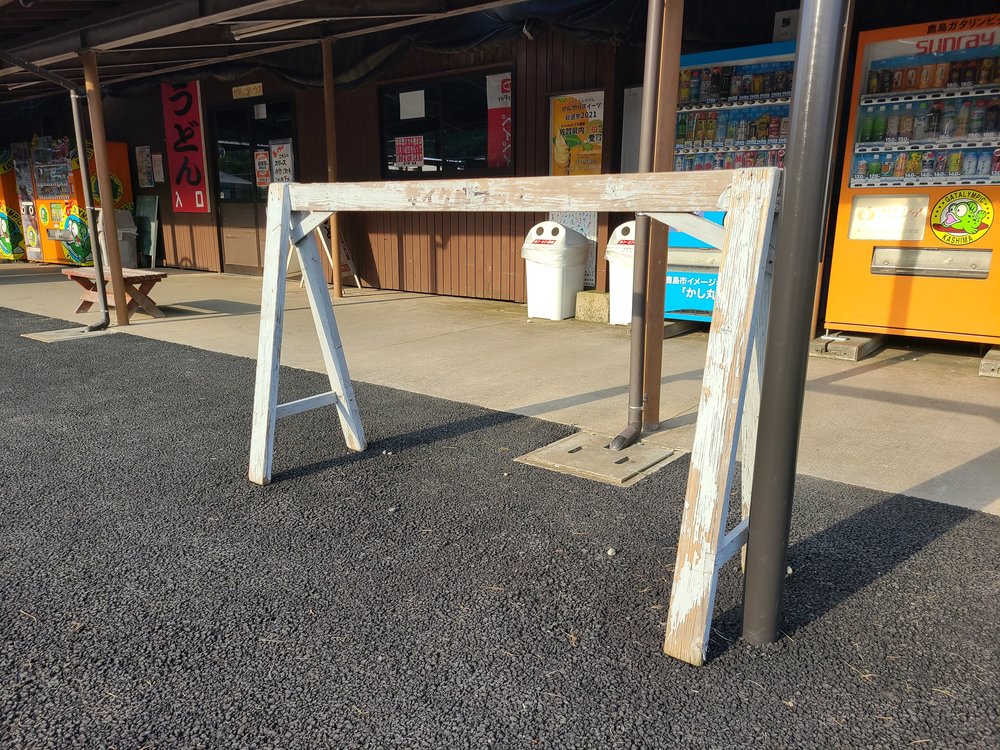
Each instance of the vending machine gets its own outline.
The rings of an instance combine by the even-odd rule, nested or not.
[[[21,260],[25,254],[24,237],[20,213],[20,204],[18,196],[13,154],[8,146],[0,146],[0,261]]]
[[[825,318],[828,330],[895,334],[996,344],[1000,343],[1000,230],[993,227],[1000,187],[1000,16],[988,15],[860,33],[848,128],[848,142],[837,209]]]
[[[86,216],[78,158],[75,149],[70,150],[67,139],[59,139],[43,146],[33,146],[31,153],[35,216],[37,221],[42,262],[82,265],[92,265],[90,231]],[[114,208],[132,210],[134,206],[126,143],[108,142],[108,147]],[[91,180],[90,189],[95,207],[102,207],[102,197],[99,193],[95,161],[88,142],[88,163]]]
[[[790,118],[795,41],[777,43],[681,56],[675,145],[675,171],[694,171],[783,165]],[[709,322],[714,306],[720,251],[684,233],[671,229],[669,234],[668,268],[665,298],[665,318]],[[724,212],[706,212],[705,217],[721,225],[724,218]]]

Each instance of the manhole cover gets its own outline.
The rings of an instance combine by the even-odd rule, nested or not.
[[[517,458],[518,462],[620,486],[630,486],[668,463],[667,459],[676,454],[673,449],[650,445],[640,442],[622,451],[610,450],[611,437],[597,434],[581,432],[570,436]]]

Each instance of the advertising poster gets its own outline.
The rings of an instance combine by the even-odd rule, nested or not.
[[[135,151],[139,188],[150,188],[154,187],[154,183],[152,163],[151,150],[149,146],[136,146]]]
[[[601,173],[602,157],[604,91],[550,97],[550,175],[585,175]]]
[[[271,173],[270,156],[268,150],[261,149],[254,152],[255,175],[257,187],[267,187],[271,181]]]
[[[165,183],[165,178],[162,154],[158,153],[152,153],[152,170],[155,183]]]
[[[210,209],[208,199],[207,170],[200,90],[200,84],[196,81],[161,85],[164,120],[171,193],[171,205],[175,213],[208,213]]]
[[[294,181],[294,164],[292,144],[292,139],[282,139],[269,141],[271,168],[271,182],[282,183]]]
[[[424,140],[422,136],[395,137],[395,164],[396,168],[415,168],[422,167],[424,163]]]
[[[512,91],[511,74],[508,72],[486,76],[488,116],[487,163],[488,168],[504,168],[510,166],[512,159],[512,118],[511,113]]]

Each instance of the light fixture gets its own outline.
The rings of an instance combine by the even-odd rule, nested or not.
[[[314,24],[328,20],[323,18],[311,18],[283,21],[248,22],[233,24],[231,29],[234,39],[238,41],[245,38],[270,34]]]

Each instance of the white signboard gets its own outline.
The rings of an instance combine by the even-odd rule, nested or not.
[[[904,241],[923,241],[928,216],[929,204],[929,195],[860,195],[853,198],[848,235],[850,240]]]
[[[279,183],[294,181],[294,164],[292,144],[292,139],[283,139],[279,140],[271,140],[269,144],[271,161],[271,181]]]
[[[400,92],[399,96],[400,112],[400,120],[415,119],[420,119],[425,117],[425,102],[424,89],[414,91]]]

